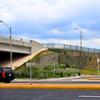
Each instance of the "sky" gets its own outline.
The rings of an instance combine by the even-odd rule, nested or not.
[[[96,48],[100,49],[100,0],[0,0],[0,20],[1,20],[6,23],[10,27],[12,27],[12,37],[19,38],[21,38],[35,40],[41,43],[62,43],[72,45],[80,45],[80,31],[82,31],[82,45],[85,47]],[[6,26],[2,23],[0,23],[0,36],[9,36],[9,31]],[[77,30],[74,29],[77,28]]]

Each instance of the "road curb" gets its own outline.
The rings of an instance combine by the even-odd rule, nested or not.
[[[0,84],[0,88],[5,88],[12,89],[10,88],[15,89],[13,88],[18,89],[99,89],[100,91],[100,85],[98,84]]]
[[[86,78],[89,80],[97,80],[95,81],[100,80],[100,78]]]

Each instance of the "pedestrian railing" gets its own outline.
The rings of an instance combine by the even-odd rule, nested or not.
[[[65,44],[63,44],[51,43],[45,44],[47,43],[43,43],[43,47],[45,48],[52,49],[61,49],[74,50],[81,51],[81,50],[85,52],[98,53],[100,53],[100,49],[90,48],[77,46]]]

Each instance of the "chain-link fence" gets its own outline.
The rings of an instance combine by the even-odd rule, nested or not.
[[[76,68],[83,69],[96,69],[98,68],[97,59],[99,59],[100,57],[100,49],[96,49],[90,48],[82,47],[82,49],[78,46],[69,45],[63,44],[43,44],[43,47],[45,47],[54,51],[56,51],[57,54],[58,52],[58,64],[65,64],[67,66],[78,67]]]

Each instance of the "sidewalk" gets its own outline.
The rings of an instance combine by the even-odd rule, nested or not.
[[[100,76],[96,76],[87,75],[83,76],[69,77],[57,78],[43,79],[39,79],[41,80],[35,79],[37,80],[31,79],[33,80],[27,79],[16,79],[12,82],[31,82],[29,81],[36,82],[45,82],[43,81],[48,82],[55,82],[59,81],[63,82],[63,81],[67,82],[71,82],[74,81],[72,82],[76,81],[80,81],[84,82],[88,81],[86,82],[96,81],[100,82]]]

